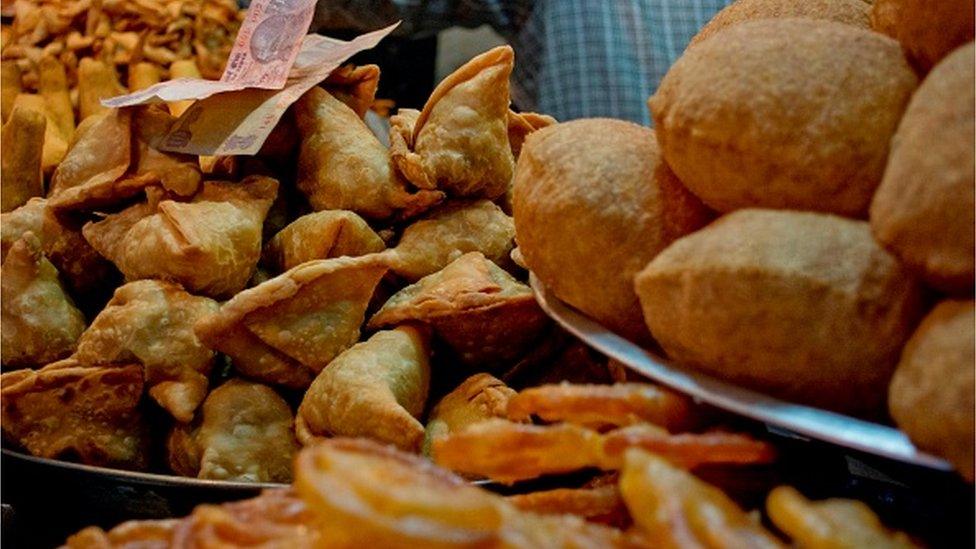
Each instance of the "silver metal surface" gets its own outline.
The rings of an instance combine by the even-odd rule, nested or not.
[[[560,325],[595,349],[653,380],[721,409],[797,433],[804,436],[887,458],[940,470],[952,470],[951,465],[942,459],[918,450],[905,434],[895,428],[819,409],[787,402],[680,367],[662,356],[641,347],[617,335],[564,303],[552,294],[534,275],[530,273],[530,282],[540,307]]]

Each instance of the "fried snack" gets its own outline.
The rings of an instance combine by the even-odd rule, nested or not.
[[[199,68],[193,59],[175,60],[169,67],[171,79],[186,78],[202,78]],[[178,118],[193,104],[193,100],[171,101],[167,106],[171,115]]]
[[[508,142],[509,80],[515,58],[510,46],[499,46],[472,59],[442,81],[434,90],[413,125],[410,140],[398,141],[398,147],[391,150],[400,173],[420,189],[441,189],[451,197],[494,199],[504,195],[510,183],[515,162]]]
[[[440,400],[430,412],[425,430],[422,454],[429,456],[431,452],[431,445],[434,439],[463,430],[470,426],[487,419],[505,417],[509,401],[517,393],[503,382],[486,373],[479,373],[468,378]]]
[[[800,2],[789,0],[737,0],[717,13],[690,41],[689,47],[697,44],[726,28],[745,22],[763,19],[803,18],[830,21],[846,24],[867,30],[871,29],[869,17],[870,5],[862,0],[807,0]]]
[[[508,137],[513,156],[516,160],[520,155],[521,149],[525,139],[529,134],[537,130],[556,124],[557,120],[551,116],[532,112],[525,112],[517,113],[513,111],[509,111],[508,116]]]
[[[868,547],[883,549],[908,549],[918,547],[903,532],[891,532],[884,527],[875,513],[865,504],[857,500],[833,499],[812,502],[792,487],[780,486],[771,491],[766,502],[767,513],[775,526],[792,538],[794,546],[815,549],[855,548]]]
[[[178,421],[189,422],[207,393],[209,376],[214,360],[214,352],[202,345],[193,332],[194,322],[218,310],[218,304],[209,298],[191,295],[174,283],[157,280],[141,280],[126,284],[118,288],[111,299],[80,338],[74,358],[83,363],[92,365],[123,362],[136,362],[143,365],[148,394]]]
[[[285,271],[307,261],[345,256],[360,256],[385,250],[385,245],[383,241],[362,218],[353,212],[338,210],[324,210],[299,217],[276,234],[264,247],[263,260],[266,265]]]
[[[78,66],[78,118],[79,122],[91,116],[105,111],[109,108],[102,105],[101,100],[126,93],[125,88],[119,83],[117,74],[114,68],[101,61],[87,57],[81,59]]]
[[[560,383],[526,388],[518,393],[508,404],[507,417],[513,420],[527,420],[534,415],[547,422],[564,421],[597,429],[609,426],[618,427],[647,421],[673,432],[687,430],[698,424],[694,403],[690,399],[659,386],[642,383],[619,383],[611,385],[579,384]]]
[[[264,385],[233,379],[210,392],[203,405],[201,422],[197,426],[176,425],[170,436],[168,445],[171,467],[179,474],[207,479],[259,482],[290,482],[292,477],[292,461],[298,446],[293,433],[293,416],[289,404],[272,389]]]
[[[216,505],[198,505],[189,516],[178,519],[127,521],[106,532],[98,527],[88,527],[68,538],[65,545],[67,549],[139,549],[173,547],[254,547],[308,549],[320,547],[320,533],[314,526],[314,515],[291,489],[266,490],[252,499]]]
[[[611,484],[589,488],[560,488],[514,495],[505,498],[511,503],[521,510],[542,514],[565,515],[576,515],[589,521],[616,526],[625,527],[632,522],[616,484]]]
[[[164,189],[181,197],[190,197],[199,191],[202,177],[200,166],[195,156],[167,153],[159,151],[151,147],[143,141],[140,141],[137,146],[134,164],[135,174],[141,176],[151,176],[158,181]]]
[[[322,85],[330,94],[350,108],[362,119],[373,104],[378,86],[380,75],[380,68],[376,65],[368,65],[358,66],[347,64],[331,72]]]
[[[44,132],[44,140],[41,158],[41,168],[45,174],[49,174],[64,158],[68,147],[68,142],[57,129],[56,120],[47,106],[45,99],[39,95],[22,93],[14,100],[14,109],[21,107],[42,115],[46,121]]]
[[[46,121],[43,115],[19,105],[11,113],[0,131],[0,192],[0,211],[8,212],[24,204],[32,197],[44,195],[42,164],[42,159]]]
[[[874,0],[871,10],[871,24],[874,29],[898,40],[914,64],[923,72],[927,71],[956,48],[974,39],[974,5],[966,0],[945,0],[935,3],[927,2],[923,0]]]
[[[871,204],[870,219],[875,237],[909,267],[920,274],[928,284],[947,292],[969,295],[973,294],[975,241],[974,236],[974,147],[974,100],[974,46],[970,42],[947,57],[932,70],[912,98],[895,134],[884,177]]]
[[[393,168],[389,153],[354,111],[321,88],[313,87],[300,98],[294,107],[296,121],[302,137],[298,161],[297,186],[305,194],[314,210],[336,209],[351,210],[365,217],[376,219],[389,218],[395,214],[410,217],[424,211],[441,200],[444,195],[437,191],[419,191],[412,194],[401,184]]]
[[[633,275],[672,241],[705,225],[712,214],[686,189],[663,162],[651,130],[628,122],[608,119],[586,119],[557,124],[529,135],[524,146],[515,172],[513,206],[517,242],[524,261],[534,274],[562,299],[620,334],[637,341],[648,339],[633,285]]]
[[[509,362],[526,353],[549,325],[548,318],[536,303],[531,288],[519,282],[479,252],[469,252],[440,270],[395,293],[370,320],[368,327],[376,328],[400,324],[406,322],[420,322],[432,326],[436,334],[455,352],[462,362],[476,368],[492,368]]]
[[[2,122],[6,123],[12,110],[16,98],[21,92],[21,72],[19,67],[15,61],[9,60],[0,61],[0,116],[2,116]]]
[[[412,452],[419,451],[424,435],[424,427],[418,420],[425,407],[430,382],[429,345],[428,336],[423,330],[410,326],[402,326],[392,330],[378,332],[365,341],[353,346],[335,358],[321,371],[308,389],[299,407],[296,422],[296,433],[303,444],[310,444],[316,436],[343,436],[366,437]]]
[[[158,83],[162,80],[161,72],[158,66],[150,62],[139,62],[129,66],[128,73],[128,87],[130,93],[144,89]]]
[[[841,23],[803,19],[766,19],[738,24],[722,31],[723,40],[706,40],[691,48],[672,66],[649,102],[663,156],[678,178],[710,207],[724,212],[747,207],[813,210],[863,218],[883,172],[891,138],[918,80],[895,41],[873,32]]]
[[[420,457],[407,454],[364,440],[337,439],[321,442],[302,451],[296,461],[295,488],[315,515],[318,529],[329,547],[352,547],[373,546],[391,548],[429,547],[433,548],[498,547],[521,549],[544,547],[596,548],[634,546],[617,530],[569,516],[548,516],[520,511],[501,497],[475,487]]]
[[[973,301],[946,300],[938,304],[923,320],[904,348],[889,390],[889,410],[897,425],[919,446],[947,458],[971,484],[974,478],[974,441],[976,434],[974,423],[974,354],[974,323],[976,319]]]
[[[38,63],[38,92],[44,99],[46,107],[54,126],[66,143],[71,142],[75,128],[75,122],[73,106],[70,97],[66,73],[63,65],[51,55],[44,55]]]
[[[676,241],[636,276],[635,285],[650,332],[672,359],[710,374],[790,400],[848,413],[869,414],[879,411],[900,350],[920,313],[920,291],[915,281],[899,263],[873,240],[867,223],[824,214],[750,209],[731,213],[698,232]]]
[[[372,256],[355,258],[339,258],[307,262],[257,286],[244,290],[222,305],[219,311],[198,321],[194,332],[207,346],[231,356],[236,370],[243,375],[263,382],[301,389],[307,388],[316,375],[340,353],[358,341],[367,305],[387,268]]]
[[[128,169],[131,161],[131,111],[112,109],[82,121],[77,128],[74,141],[64,158],[53,173],[49,194],[52,208],[66,208],[79,204],[86,205],[91,202],[116,201],[133,196],[142,189],[120,189],[116,183]]]
[[[0,308],[2,312],[2,327],[0,331],[2,346],[0,353],[4,367],[35,367],[66,357],[75,350],[78,339],[85,327],[85,319],[59,281],[57,269],[43,256],[40,241],[34,233],[28,231],[12,245],[0,269]]]
[[[634,521],[647,538],[648,546],[673,548],[694,547],[716,548],[725,547],[780,548],[784,545],[741,509],[720,490],[671,465],[665,460],[637,449],[627,452],[620,480],[620,491]]]
[[[41,235],[45,215],[46,199],[35,197],[30,199],[23,205],[9,212],[0,213],[0,243],[2,243],[2,252],[0,252],[0,264],[5,259],[9,250],[13,244],[22,238],[24,234],[29,231],[37,235]]]
[[[20,370],[3,374],[0,378],[0,415],[4,439],[24,448],[33,455],[46,458],[67,459],[87,464],[132,469],[144,469],[147,464],[148,437],[138,407],[143,387],[142,367],[133,364],[95,367],[85,366],[72,358],[48,365],[40,370]]]
[[[756,464],[772,462],[776,456],[775,449],[769,444],[746,435],[719,431],[700,433],[688,433],[670,434],[658,427],[646,424],[638,424],[611,431],[603,436],[601,467],[608,470],[621,469],[626,451],[632,448],[638,448],[664,458],[674,464],[686,469],[691,469],[704,464]]]
[[[439,465],[460,473],[483,476],[504,483],[511,483],[544,475],[570,472],[597,465],[602,461],[602,436],[595,431],[567,423],[541,426],[511,422],[503,419],[487,419],[464,429],[433,439],[431,457]]]
[[[421,220],[415,222],[405,229],[396,247],[382,253],[393,271],[410,281],[415,281],[441,270],[464,253],[480,251],[486,258],[503,267],[509,264],[509,254],[512,250],[515,231],[512,220],[496,205],[486,200],[478,200],[471,202],[461,201],[449,202]]]
[[[158,189],[149,189],[147,202],[134,205],[119,213],[106,216],[104,220],[85,225],[82,233],[96,250],[115,264],[128,280],[160,278],[179,282],[189,291],[215,297],[228,297],[243,289],[253,273],[261,253],[262,224],[278,190],[277,180],[262,176],[249,176],[239,183],[207,181],[189,203],[163,199]]]

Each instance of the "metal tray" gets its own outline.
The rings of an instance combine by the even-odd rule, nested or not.
[[[824,410],[788,402],[731,384],[680,366],[652,351],[637,345],[614,333],[563,302],[530,273],[530,282],[540,307],[564,328],[595,349],[653,380],[718,408],[803,436],[886,458],[948,472],[952,467],[945,460],[917,449],[904,433],[892,427],[855,418]]]

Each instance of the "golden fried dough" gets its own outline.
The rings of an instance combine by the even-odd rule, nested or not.
[[[12,245],[23,237],[24,233],[29,231],[41,236],[47,200],[38,196],[30,199],[23,205],[9,212],[0,213],[0,245],[2,245],[2,252],[0,252],[0,263],[5,259]]]
[[[661,159],[652,130],[628,122],[606,119],[586,119],[561,123],[530,134],[523,147],[515,173],[513,210],[519,250],[527,266],[561,299],[623,335],[633,339],[646,339],[646,331],[632,283],[633,275],[670,242],[704,225],[711,218],[708,210],[682,186]]]
[[[6,367],[35,367],[66,357],[76,348],[78,339],[85,327],[85,319],[59,281],[57,269],[42,254],[40,241],[33,233],[28,231],[12,245],[0,269],[0,307],[2,311],[2,326],[0,332],[2,364]]]
[[[503,266],[508,265],[508,257],[512,249],[515,232],[512,219],[496,205],[487,200],[455,201],[449,202],[422,219],[408,226],[403,232],[397,246],[382,253],[392,270],[404,278],[414,281],[439,271],[465,253],[477,251],[496,264]]]
[[[192,328],[197,320],[216,311],[219,305],[209,298],[191,295],[174,283],[156,280],[142,280],[126,284],[118,288],[111,299],[81,336],[74,357],[83,363],[93,365],[123,362],[137,362],[142,364],[148,395],[180,422],[188,422],[206,395],[208,387],[208,379],[214,360],[214,353],[197,339]]]
[[[347,64],[332,71],[322,85],[331,95],[352,109],[362,119],[374,102],[380,76],[380,68],[376,65],[367,65],[359,66]]]
[[[509,77],[513,69],[514,55],[511,46],[500,46],[473,58],[442,81],[434,90],[422,110],[415,118],[399,119],[398,124],[407,128],[409,137],[401,141],[393,140],[392,157],[400,172],[412,183],[422,189],[440,189],[452,197],[494,199],[504,195],[510,183],[514,165],[513,155],[508,141],[509,115]]]
[[[190,291],[216,297],[228,297],[243,289],[253,273],[260,256],[263,221],[277,193],[277,180],[262,176],[249,176],[239,183],[210,181],[188,202],[167,199],[158,188],[148,189],[146,202],[133,205],[119,213],[106,216],[103,220],[87,224],[83,229],[84,236],[93,247],[115,264],[128,280],[159,278],[179,282]]]
[[[66,209],[82,205],[115,201],[133,196],[141,189],[121,188],[116,182],[127,170],[132,159],[131,140],[131,112],[127,110],[107,110],[82,121],[76,129],[74,139],[64,158],[53,172],[48,196],[58,208]]]
[[[300,389],[308,387],[315,375],[340,353],[358,341],[367,305],[387,267],[373,255],[354,258],[339,258],[306,262],[274,278],[239,293],[222,305],[219,311],[196,322],[195,333],[204,344],[231,357],[237,371],[243,375],[260,381]]]
[[[973,300],[961,301],[948,300],[940,303],[928,314],[906,344],[889,390],[889,410],[896,423],[920,447],[944,457],[954,465],[963,477],[972,483],[974,478],[974,440],[976,433],[974,426],[974,362],[974,324],[976,320]]]
[[[42,196],[44,192],[44,182],[42,170],[42,154],[45,130],[47,123],[43,115],[17,104],[0,131],[1,152],[0,165],[0,211],[8,212],[25,204],[30,198]]]
[[[491,368],[506,364],[526,353],[549,325],[548,318],[537,304],[530,288],[490,261],[481,252],[469,252],[440,270],[395,293],[370,320],[369,327],[376,328],[410,322],[420,322],[432,326],[438,337],[452,349],[463,363],[478,368]]]
[[[425,430],[423,453],[429,456],[432,441],[436,438],[462,430],[485,419],[505,417],[509,401],[517,393],[502,381],[486,373],[479,373],[468,378],[440,400],[431,410]]]
[[[976,183],[974,176],[974,115],[974,45],[970,43],[951,54],[931,71],[912,98],[895,134],[884,177],[871,204],[870,219],[873,232],[880,242],[931,285],[943,291],[967,295],[973,294],[975,245],[974,238],[974,187]]]
[[[272,389],[264,385],[233,379],[213,390],[203,404],[200,424],[192,427],[177,424],[169,439],[170,462],[175,471],[186,476],[195,476],[199,478],[259,482],[290,482],[292,477],[292,462],[298,447],[293,431],[293,415],[287,402]]]
[[[968,0],[941,0],[937,2],[922,0],[874,0],[871,13],[871,22],[874,29],[898,40],[914,63],[924,72],[928,70],[959,46],[974,39],[974,4]]]
[[[650,332],[672,359],[716,376],[798,402],[850,413],[869,414],[880,410],[901,346],[910,334],[920,310],[920,292],[915,281],[899,263],[873,240],[868,224],[827,214],[748,209],[730,213],[699,232],[676,241],[636,276],[635,285]]]
[[[425,407],[430,381],[429,336],[422,330],[409,326],[402,326],[392,330],[378,332],[365,341],[355,345],[335,358],[316,378],[306,393],[298,410],[296,421],[296,433],[303,444],[310,444],[316,436],[342,436],[365,437],[398,447],[404,451],[419,451],[425,430],[418,420]]]
[[[690,41],[689,47],[709,38],[724,29],[740,23],[762,19],[785,18],[805,18],[838,22],[865,29],[871,29],[869,17],[870,5],[862,0],[737,0],[716,14]]]
[[[138,365],[85,366],[72,358],[48,365],[40,370],[20,370],[0,375],[0,401],[1,421],[4,439],[23,447],[34,456],[75,460],[86,464],[135,469],[144,469],[148,462],[148,434],[143,424],[139,408],[143,387],[142,367]]]
[[[509,141],[514,158],[518,158],[525,139],[529,134],[537,130],[553,125],[557,123],[556,119],[548,115],[531,112],[523,112],[517,113],[513,111],[509,111],[508,116],[508,135]]]
[[[309,260],[348,256],[358,256],[381,251],[386,248],[384,242],[369,226],[362,218],[353,212],[340,210],[324,210],[299,217],[282,229],[265,245],[263,253],[264,264],[285,271]]]
[[[649,101],[664,159],[682,182],[712,208],[722,211],[751,207],[812,210],[864,217],[872,196],[881,179],[891,138],[918,80],[895,41],[874,32],[839,23],[806,19],[767,19],[739,24],[722,31],[722,40],[706,40],[688,50],[671,68]]]

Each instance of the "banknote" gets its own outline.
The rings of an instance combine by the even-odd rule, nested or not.
[[[287,108],[312,87],[324,80],[335,69],[354,54],[373,47],[396,28],[397,24],[359,36],[348,42],[318,35],[308,35],[304,37],[285,86],[279,90],[251,88],[216,94],[197,101],[185,112],[166,134],[156,140],[152,145],[161,150],[200,155],[255,155]]]

